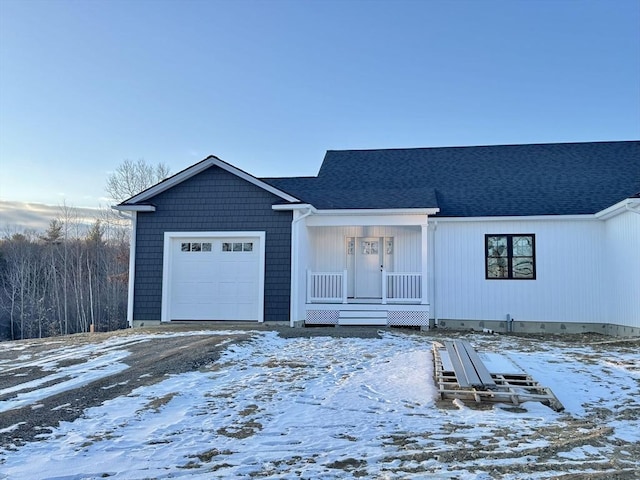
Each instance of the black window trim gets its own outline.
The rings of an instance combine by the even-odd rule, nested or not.
[[[536,262],[536,243],[535,234],[531,233],[514,233],[508,234],[504,233],[496,234],[485,234],[484,251],[485,275],[485,280],[536,280],[537,275]],[[531,277],[514,277],[512,268],[513,264],[513,237],[531,237],[532,241],[532,268],[533,272]],[[488,241],[489,237],[507,237],[507,247],[508,277],[489,277],[489,271],[488,261],[489,257],[489,248]]]

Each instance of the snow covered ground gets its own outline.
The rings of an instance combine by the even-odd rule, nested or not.
[[[579,344],[557,340],[538,340],[482,335],[465,336],[478,350],[502,354],[553,391],[566,408],[561,414],[539,403],[528,402],[520,406],[498,404],[480,408],[458,401],[439,401],[433,381],[432,341],[445,338],[425,333],[383,332],[380,339],[318,337],[285,339],[274,332],[254,332],[249,342],[228,345],[220,359],[200,370],[171,376],[85,411],[81,419],[63,423],[34,442],[0,448],[0,479],[76,480],[106,478],[121,479],[212,478],[335,479],[339,478],[418,479],[543,479],[569,474],[640,479],[640,355],[637,342]],[[52,348],[49,356],[35,360],[26,353],[10,365],[0,363],[3,372],[30,362],[49,373],[36,381],[43,388],[12,387],[7,400],[0,401],[0,412],[30,405],[36,410],[42,398],[126,368],[127,347],[152,335],[186,335],[182,333],[134,334],[76,347]],[[4,342],[0,349],[25,348],[21,342]],[[65,365],[62,358],[87,358],[87,362]],[[222,335],[221,331],[201,332],[197,335]]]

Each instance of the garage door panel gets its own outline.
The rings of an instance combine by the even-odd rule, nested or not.
[[[261,272],[260,237],[234,237],[232,238],[184,238],[174,239],[171,246],[172,263],[170,280],[171,284],[169,304],[171,320],[259,320],[262,307],[260,303],[260,276]],[[202,245],[212,245],[203,250]]]

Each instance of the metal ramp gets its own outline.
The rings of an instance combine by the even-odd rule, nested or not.
[[[448,340],[442,344],[434,341],[433,346],[435,380],[438,387],[441,399],[454,399],[469,400],[478,403],[487,402],[520,404],[527,401],[538,401],[557,411],[565,410],[561,403],[549,388],[541,385],[525,372],[516,367],[493,372],[487,367],[478,354],[467,340]]]

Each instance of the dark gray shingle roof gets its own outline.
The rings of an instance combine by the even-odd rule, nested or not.
[[[515,216],[584,214],[595,213],[637,193],[640,189],[640,140],[614,142],[568,143],[459,147],[327,151],[317,177],[301,177],[262,179],[274,186],[321,209],[370,208],[417,208],[440,207],[439,216]]]

